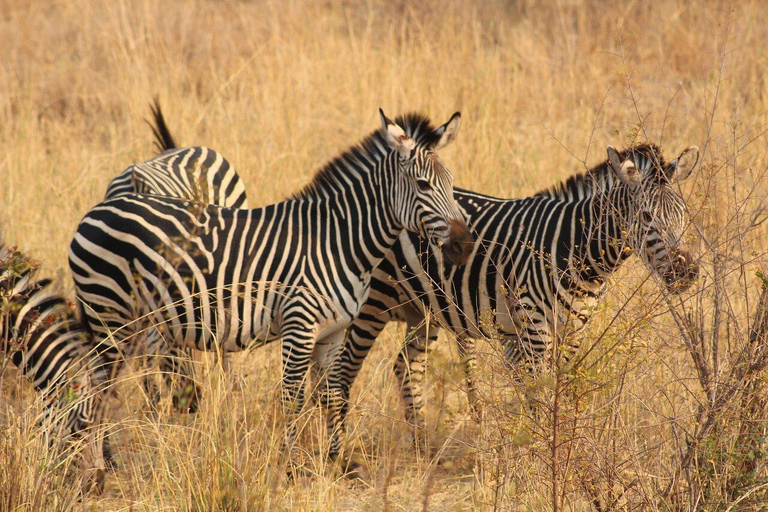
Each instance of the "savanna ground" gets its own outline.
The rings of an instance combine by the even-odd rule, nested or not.
[[[424,509],[619,510],[759,509],[768,498],[764,361],[760,339],[750,342],[751,323],[758,308],[759,270],[768,270],[764,204],[768,146],[768,4],[761,2],[605,2],[578,0],[555,3],[486,1],[358,2],[131,1],[35,2],[3,0],[0,9],[0,236],[43,262],[43,274],[57,276],[65,294],[73,290],[66,262],[68,243],[81,216],[102,197],[109,180],[128,165],[155,155],[146,119],[150,100],[158,95],[178,142],[213,146],[229,158],[245,180],[252,206],[277,202],[299,188],[322,163],[378,126],[379,106],[391,116],[419,109],[441,124],[457,109],[464,115],[458,141],[442,153],[459,186],[503,197],[525,196],[603,160],[607,143],[619,147],[647,139],[662,144],[669,159],[691,144],[701,148],[700,166],[681,186],[693,219],[686,235],[703,266],[698,284],[680,297],[666,297],[636,257],[630,260],[616,277],[570,368],[559,360],[536,381],[516,382],[499,362],[494,339],[480,342],[482,424],[470,421],[455,347],[445,338],[430,356],[427,412],[437,458],[419,456],[410,443],[391,368],[405,329],[392,325],[381,337],[354,389],[351,423],[355,446],[366,459],[372,477],[366,484],[347,481],[323,460],[327,442],[318,410],[310,410],[300,442],[312,474],[289,485],[280,469],[279,353],[275,345],[238,358],[231,374],[202,363],[199,372],[205,398],[197,415],[145,414],[145,399],[135,379],[124,382],[112,418],[119,471],[108,477],[105,495],[80,502],[72,460],[53,457],[33,424],[40,407],[28,385],[4,367],[0,398],[0,507],[23,510],[87,509],[98,510]],[[538,397],[537,414],[525,405],[523,395]]]

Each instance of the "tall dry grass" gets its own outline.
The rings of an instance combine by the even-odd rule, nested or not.
[[[326,440],[318,413],[309,413],[302,443],[312,475],[289,485],[275,469],[280,445],[278,405],[279,354],[273,346],[239,359],[232,374],[202,367],[204,400],[196,417],[144,413],[144,399],[134,378],[123,384],[113,421],[119,472],[109,478],[106,495],[85,500],[84,508],[149,510],[376,509],[689,509],[757,508],[766,499],[765,412],[758,400],[765,390],[761,373],[735,381],[749,338],[759,282],[754,273],[766,263],[764,212],[768,116],[767,5],[762,2],[604,2],[579,0],[541,5],[534,1],[318,2],[140,1],[32,2],[5,0],[0,11],[0,239],[30,251],[71,291],[65,253],[79,218],[103,196],[108,181],[129,164],[152,156],[150,132],[144,122],[151,97],[158,95],[174,133],[181,143],[210,145],[225,154],[244,177],[253,206],[278,201],[303,184],[320,164],[376,127],[378,106],[390,115],[420,109],[442,123],[457,108],[464,114],[459,140],[444,155],[460,186],[509,198],[530,194],[604,158],[605,147],[647,138],[664,145],[668,158],[693,143],[702,149],[701,165],[682,187],[694,220],[688,234],[704,267],[697,287],[679,299],[665,299],[636,258],[622,269],[583,340],[584,350],[567,379],[559,370],[521,387],[497,361],[493,339],[481,344],[481,395],[487,416],[480,427],[468,420],[453,345],[444,341],[430,357],[428,414],[442,462],[419,456],[410,445],[390,369],[403,331],[394,327],[385,332],[356,385],[352,415],[353,436],[371,468],[372,479],[367,485],[345,482],[323,460]],[[4,504],[30,510],[65,509],[78,499],[70,464],[48,457],[31,419],[39,407],[21,381],[3,374],[0,494]],[[520,395],[536,395],[541,411],[533,416]]]

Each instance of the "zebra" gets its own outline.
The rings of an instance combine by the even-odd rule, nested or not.
[[[109,183],[104,201],[129,194],[149,194],[184,199],[231,208],[248,208],[246,189],[243,181],[236,171],[220,153],[207,147],[178,147],[167,127],[159,104],[156,102],[151,106],[155,124],[150,125],[156,138],[155,145],[162,151],[159,155],[149,160],[129,166]]]
[[[80,223],[70,247],[69,260],[85,321],[107,362],[94,379],[107,384],[116,378],[125,358],[142,350],[141,334],[151,326],[178,345],[205,350],[239,351],[282,338],[282,404],[288,423],[285,442],[289,454],[295,444],[297,416],[303,405],[305,377],[313,360],[321,362],[341,346],[345,331],[368,295],[371,274],[404,229],[417,232],[439,247],[446,260],[458,265],[464,264],[474,241],[453,197],[452,176],[436,152],[455,140],[461,118],[458,112],[438,129],[422,114],[409,114],[392,121],[380,110],[381,127],[323,167],[304,188],[282,203],[252,210],[230,209],[213,206],[190,208],[190,202],[158,196],[132,195],[106,201],[92,208]],[[84,483],[98,490],[103,483],[103,461],[99,460],[101,436],[95,428],[91,452],[94,462]],[[330,458],[337,459],[336,417],[329,411]],[[103,414],[103,400],[96,400],[93,424],[98,424]]]
[[[505,359],[511,365],[539,361],[555,340],[565,341],[584,327],[606,287],[607,278],[633,253],[637,253],[648,268],[662,280],[670,291],[678,293],[688,288],[697,277],[698,267],[680,238],[688,222],[685,204],[672,185],[690,175],[698,160],[698,147],[687,147],[676,159],[666,163],[658,146],[644,143],[620,152],[608,145],[608,159],[596,167],[527,198],[501,199],[457,188],[454,194],[477,239],[466,266],[445,268],[440,254],[436,254],[417,237],[405,232],[372,275],[370,295],[352,325],[329,378],[335,381],[332,385],[339,389],[341,431],[348,411],[349,391],[373,342],[390,320],[405,321],[408,337],[394,364],[407,420],[416,441],[425,433],[422,388],[427,348],[436,340],[441,327],[456,335],[460,356],[464,364],[468,400],[473,411],[477,402],[473,377],[475,362],[473,337],[501,337]]]
[[[31,379],[35,389],[42,394],[47,404],[41,423],[49,424],[60,409],[53,406],[65,402],[69,413],[59,426],[62,437],[76,434],[89,424],[90,403],[88,393],[84,392],[88,383],[85,369],[87,358],[92,356],[91,337],[66,297],[56,292],[51,278],[37,279],[38,265],[22,253],[0,244],[0,294],[3,304],[0,332],[3,345],[14,364]],[[223,206],[248,207],[244,183],[234,169],[220,153],[205,147],[178,148],[166,124],[159,103],[151,105],[154,123],[151,127],[161,154],[147,161],[130,166],[108,184],[105,200],[138,192],[193,200],[204,197]],[[193,374],[191,366],[184,364],[190,357],[174,347],[163,347],[159,335],[147,342],[149,354],[167,354],[160,358],[160,369],[169,385],[175,375],[184,385],[172,395],[174,408],[183,412],[196,412],[200,392],[192,379]],[[158,392],[151,390],[147,376],[145,386],[152,400],[157,400]],[[110,449],[104,444],[105,460],[113,467]],[[75,396],[82,397],[70,405]]]
[[[64,438],[83,429],[88,423],[90,415],[88,360],[93,354],[90,335],[82,327],[76,311],[69,301],[54,290],[51,279],[37,279],[40,265],[26,255],[13,248],[0,244],[0,341],[4,353],[31,382],[35,390],[42,395],[45,405],[40,422],[45,427],[56,426],[57,437]],[[105,457],[110,461],[109,448],[104,445]]]
[[[161,152],[152,159],[131,165],[109,183],[104,200],[135,194],[148,194],[165,196],[233,208],[249,208],[244,181],[222,154],[208,147],[178,147],[168,127],[159,103],[156,98],[150,105],[153,123],[149,123],[155,139],[155,146]],[[165,342],[156,330],[152,330],[147,337],[147,353],[155,359],[168,388],[173,389],[172,399],[173,407],[181,412],[193,412],[197,410],[200,393],[198,386],[194,382],[192,366],[187,363],[192,359],[192,354],[173,346],[165,346]],[[148,373],[143,380],[144,387],[153,405],[160,401],[160,392]]]

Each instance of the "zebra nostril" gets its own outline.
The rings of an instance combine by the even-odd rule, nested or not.
[[[698,277],[699,273],[699,266],[694,260],[691,254],[684,250],[670,256],[668,266],[662,275],[670,291],[677,293],[682,292],[689,288]]]
[[[451,227],[449,240],[443,246],[443,252],[449,262],[455,265],[461,266],[466,264],[472,252],[474,243],[474,239],[469,231],[464,224],[456,223]]]

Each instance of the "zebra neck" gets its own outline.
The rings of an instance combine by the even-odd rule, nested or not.
[[[625,221],[629,213],[626,187],[614,181],[613,185],[586,199],[580,208],[576,208],[576,221],[574,226],[576,242],[573,247],[574,257],[570,274],[582,282],[602,285],[621,265],[631,252],[624,241]]]
[[[372,271],[381,261],[395,243],[403,228],[392,213],[390,196],[395,188],[392,178],[394,171],[390,169],[394,157],[376,163],[373,168],[356,172],[347,168],[343,175],[343,179],[327,180],[317,185],[311,196],[302,199],[308,202],[310,215],[320,219],[329,215],[347,267],[356,269],[361,273]]]

